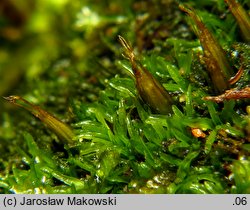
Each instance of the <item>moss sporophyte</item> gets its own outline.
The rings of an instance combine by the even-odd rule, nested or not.
[[[197,29],[195,31],[198,37],[203,48],[204,54],[203,58],[205,62],[212,81],[214,87],[216,92],[221,93],[230,88],[230,86],[238,81],[242,75],[244,71],[242,65],[234,77],[233,74],[233,70],[226,56],[224,51],[217,40],[204,24],[201,19],[194,10],[193,8],[180,4],[179,7],[182,11],[186,12],[192,19],[196,25]],[[225,0],[230,6],[231,10],[237,19],[241,29],[244,37],[250,37],[250,23],[248,15],[241,6],[233,0]]]
[[[159,113],[164,114],[170,114],[172,111],[172,101],[171,97],[167,91],[152,75],[145,67],[143,67],[141,63],[137,60],[135,56],[132,48],[122,36],[118,36],[120,43],[121,43],[125,50],[124,52],[126,57],[130,60],[136,81],[136,87],[142,100],[146,103],[152,108]]]
[[[25,109],[30,112],[36,117],[40,119],[43,123],[47,125],[49,129],[50,129],[65,143],[72,143],[72,140],[74,136],[72,129],[69,126],[62,122],[51,114],[42,109],[38,106],[32,104],[26,100],[19,96],[8,96],[10,97],[5,97],[3,98],[10,102]]]
[[[77,59],[49,68],[56,71],[50,71],[51,77],[46,74],[41,79],[47,80],[34,91],[23,96],[14,96],[4,97],[8,102],[23,108],[39,119],[57,136],[60,141],[56,141],[43,130],[34,130],[34,125],[40,125],[35,120],[31,123],[22,121],[18,128],[27,128],[28,133],[21,130],[19,137],[12,133],[3,138],[6,145],[0,147],[0,153],[9,155],[8,151],[16,154],[13,160],[0,162],[0,192],[13,193],[250,193],[250,163],[249,159],[250,147],[250,107],[248,103],[250,98],[249,77],[249,14],[234,0],[218,1],[218,5],[205,0],[201,5],[196,1],[190,1],[196,10],[187,5],[179,5],[174,1],[157,1],[142,1],[143,11],[148,5],[169,2],[176,12],[169,11],[162,14],[157,10],[142,17],[140,12],[139,19],[145,21],[144,37],[158,26],[161,33],[155,33],[151,44],[140,50],[145,40],[137,41],[142,38],[131,29],[139,16],[129,13],[119,22],[120,14],[105,26],[104,21],[100,21],[101,25],[97,25],[89,31],[98,31],[95,36],[86,38],[86,49],[80,51],[82,40],[77,31],[77,39],[66,46],[78,46],[74,50],[78,56],[86,51],[92,59],[85,61],[85,57],[77,64]],[[241,28],[242,37],[235,35],[237,30],[232,27],[232,32],[222,44],[216,27],[225,26],[225,32],[233,21]],[[75,90],[63,92],[60,96],[70,108],[66,115],[65,106],[55,99],[62,84]],[[202,10],[203,4],[216,13],[211,22],[217,24],[213,31],[205,17],[211,17]],[[85,76],[89,74],[75,71],[78,65],[82,68],[96,68],[90,75],[96,81],[92,84]],[[170,20],[174,27],[180,28],[174,32],[159,26],[166,20]],[[50,114],[57,111],[67,117],[67,124]],[[113,12],[122,9],[113,0],[109,0],[112,4]],[[12,119],[6,114],[6,123],[13,131]],[[124,76],[123,69],[128,69],[133,74],[132,78]],[[129,41],[135,41],[135,49],[139,49],[142,56],[138,56]],[[186,25],[185,18],[191,21],[195,34]],[[16,148],[9,147],[9,139],[16,139]],[[48,111],[47,100],[51,100],[54,111]],[[40,100],[29,102],[30,93]],[[119,42],[122,46],[124,59],[120,59],[121,55]],[[227,18],[217,18],[220,13],[231,17]],[[34,104],[46,102],[45,108]],[[117,34],[124,34],[129,40],[119,36],[117,41]],[[98,76],[101,70],[103,74],[98,84]],[[52,80],[53,85],[48,85],[48,78]],[[108,58],[111,52],[115,52],[112,58]],[[224,8],[229,8],[228,12],[224,14]],[[106,43],[97,47],[96,43]],[[118,71],[114,77],[114,68]],[[131,25],[127,26],[132,16]],[[128,1],[124,1],[124,9]],[[92,13],[89,8],[87,15]],[[134,4],[134,8],[141,7]],[[58,75],[62,77],[57,81]],[[47,93],[51,98],[45,97]],[[25,144],[19,145],[24,140]],[[7,145],[8,150],[3,149]],[[84,76],[79,79],[80,74]]]
[[[250,43],[250,18],[249,16],[242,6],[235,0],[224,0],[229,6],[229,8],[236,19],[239,26],[241,30],[242,34],[242,36],[247,43]]]
[[[227,59],[224,51],[215,38],[207,28],[204,24],[201,19],[193,9],[193,8],[182,5],[179,5],[180,9],[187,13],[193,20],[196,24],[197,28],[196,32],[199,39],[203,48],[204,54],[204,60],[205,62],[213,84],[215,89],[218,93],[221,93],[226,90],[229,89],[229,84],[228,79],[232,76],[233,72],[231,67]]]

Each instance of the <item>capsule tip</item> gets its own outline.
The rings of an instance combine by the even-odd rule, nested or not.
[[[130,45],[122,36],[118,35],[118,39],[120,43],[124,48],[125,50],[125,55],[123,55],[132,61],[136,58],[135,57],[132,47]]]
[[[2,98],[12,103],[15,103],[17,99],[18,101],[20,98],[20,96],[9,96],[5,97],[7,96],[2,96]]]
[[[193,12],[193,8],[185,4],[186,5],[182,4],[179,4],[179,9],[182,10],[182,11],[187,13],[188,14],[192,14]]]
[[[118,39],[121,44],[125,49],[130,50],[131,50],[131,47],[125,39],[120,35],[118,35]]]

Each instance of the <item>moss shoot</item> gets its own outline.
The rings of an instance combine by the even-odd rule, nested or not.
[[[250,78],[249,12],[250,4],[248,0],[188,1],[163,0],[147,1],[130,0],[124,1],[107,0],[43,1],[3,1],[1,6],[9,10],[0,10],[1,41],[0,50],[0,96],[6,97],[0,99],[0,193],[169,193],[195,193],[199,194],[250,193],[250,94],[249,90]],[[117,39],[118,35],[125,37],[127,41],[120,37],[121,45]],[[123,52],[129,59],[122,57]]]

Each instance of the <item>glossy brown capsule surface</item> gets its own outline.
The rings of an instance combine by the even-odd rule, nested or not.
[[[73,132],[70,127],[55,117],[51,114],[47,112],[38,106],[34,105],[26,100],[19,96],[10,96],[8,97],[4,97],[4,99],[5,99],[11,103],[23,108],[30,112],[36,117],[40,119],[44,124],[46,124],[49,129],[57,135],[60,139],[66,143],[71,143],[74,136]]]
[[[132,48],[131,47],[125,39],[121,36],[118,37],[118,38],[121,44],[124,48],[124,52],[125,56],[129,59],[132,66],[132,68],[136,81],[136,87],[139,94],[142,100],[149,105],[152,109],[158,113],[163,114],[170,114],[172,111],[172,99],[168,92],[167,91],[153,76],[136,58]]]
[[[236,19],[237,22],[241,30],[243,39],[247,42],[249,43],[250,41],[250,18],[248,14],[244,9],[237,1],[233,0],[223,0],[228,4],[229,8]]]
[[[228,81],[233,73],[233,71],[227,59],[224,51],[218,42],[202,21],[201,19],[192,8],[183,5],[179,5],[180,9],[188,14],[194,22],[197,28],[196,33],[199,39],[203,49],[204,55],[204,59],[206,66],[211,78],[214,88],[217,93],[221,93],[228,89],[229,89],[230,85]]]

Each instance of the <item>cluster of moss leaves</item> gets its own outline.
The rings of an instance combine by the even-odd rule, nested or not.
[[[75,132],[74,145],[63,145],[58,138],[28,113],[4,104],[5,110],[1,112],[3,121],[0,130],[0,192],[5,193],[250,193],[250,160],[249,156],[250,146],[250,121],[249,100],[227,101],[221,104],[203,100],[204,96],[213,95],[213,89],[205,67],[200,60],[201,49],[199,41],[188,24],[188,19],[178,8],[176,1],[125,1],[117,3],[113,1],[76,1],[72,3],[65,0],[65,5],[56,7],[58,15],[70,8],[74,12],[63,16],[63,24],[58,26],[62,32],[67,31],[63,38],[58,37],[58,31],[51,33],[53,24],[44,31],[38,33],[40,38],[47,40],[58,40],[54,46],[54,57],[47,56],[47,45],[37,47],[36,61],[32,60],[32,52],[26,56],[35,63],[33,67],[25,72],[21,84],[15,88],[8,86],[4,93],[18,94],[50,111],[72,126]],[[249,85],[250,46],[242,41],[238,27],[233,16],[229,13],[223,0],[215,1],[188,1],[199,13],[225,50],[233,68],[238,69],[242,64],[245,68],[242,78],[236,83],[235,87],[242,88]],[[121,55],[121,51],[117,39],[118,33],[129,39],[140,53],[140,58],[143,64],[163,85],[172,95],[174,102],[172,116],[156,114],[138,97],[130,64]],[[35,17],[51,18],[54,10],[44,13],[38,10],[31,15]],[[195,137],[192,133],[192,128],[199,128],[207,137]],[[0,49],[13,59],[11,52],[14,47],[9,45]],[[26,51],[24,40],[18,40],[20,52]],[[249,8],[248,1],[241,1],[242,5]],[[44,9],[52,6],[45,0]],[[31,63],[27,63],[19,63],[23,68]],[[4,63],[11,61],[5,57]]]

